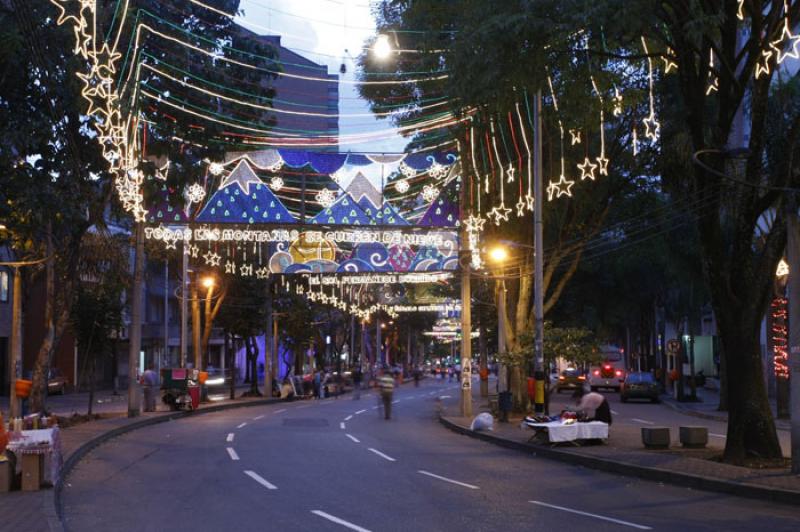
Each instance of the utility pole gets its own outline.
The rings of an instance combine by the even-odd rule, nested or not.
[[[158,359],[157,369],[159,377],[160,378],[162,364],[162,360],[166,360],[169,352],[169,328],[168,324],[169,308],[169,264],[168,259],[165,258],[164,265],[165,266],[164,271],[164,318],[163,322],[164,328],[163,332],[164,336],[164,350],[162,356]]]
[[[384,363],[382,346],[381,333],[381,325],[380,320],[376,315],[376,362],[380,364],[382,369]]]
[[[139,389],[136,373],[138,359],[141,348],[142,318],[142,294],[144,267],[144,228],[142,222],[135,222],[135,250],[133,284],[131,295],[131,322],[129,332],[129,349],[128,372],[129,376],[128,395],[128,417],[136,417],[140,414]]]
[[[542,150],[541,90],[537,90],[533,108],[535,128],[534,135],[534,154],[535,158],[534,171],[534,298],[535,330],[533,376],[535,380],[534,410],[538,414],[544,413],[544,385],[543,334],[544,330],[543,321],[543,224]]]
[[[265,366],[267,371],[264,385],[266,397],[272,397],[272,384],[275,377],[275,369],[273,361],[274,350],[273,345],[273,305],[272,276],[269,276],[266,281],[266,317],[265,340]]]
[[[472,417],[471,364],[472,360],[471,345],[472,340],[471,335],[472,330],[471,319],[471,259],[469,235],[466,229],[467,207],[466,183],[462,180],[460,188],[460,202],[461,220],[459,265],[461,269],[461,365],[462,369],[461,378],[461,417]]]
[[[187,321],[188,317],[188,290],[189,286],[188,273],[188,267],[189,259],[186,241],[183,241],[183,247],[181,281],[181,306],[180,317],[181,321],[180,328],[180,367],[185,369],[188,349],[187,333],[188,325]]]
[[[787,256],[789,264],[788,289],[789,298],[789,366],[790,376],[789,380],[791,408],[791,469],[793,474],[800,474],[800,241],[797,198],[790,194],[787,212]]]
[[[10,370],[9,374],[10,388],[10,419],[16,418],[21,416],[21,406],[19,401],[16,396],[16,380],[21,378],[22,374],[22,307],[21,303],[22,295],[22,274],[20,266],[14,266],[13,271],[12,316],[12,324],[10,344]]]

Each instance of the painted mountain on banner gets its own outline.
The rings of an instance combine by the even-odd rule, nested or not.
[[[296,223],[295,219],[281,202],[254,172],[248,162],[242,158],[230,174],[225,177],[218,190],[214,193],[198,216],[197,221],[203,223],[235,223],[244,224],[267,223]]]
[[[453,227],[459,225],[459,214],[457,205],[451,198],[456,197],[457,193],[456,186],[456,180],[453,180],[449,186],[433,201],[419,221],[419,225],[435,227]]]
[[[320,212],[309,221],[314,224],[374,225],[400,225],[404,226],[409,224],[390,204],[384,201],[381,194],[368,180],[363,174],[359,173],[351,182],[343,194],[331,205]]]

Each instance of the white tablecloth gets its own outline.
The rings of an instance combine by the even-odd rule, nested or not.
[[[8,450],[20,456],[24,454],[39,454],[44,455],[46,461],[45,468],[45,480],[55,484],[58,478],[62,462],[60,436],[59,427],[45,429],[25,430],[20,433],[14,433],[7,446]],[[17,469],[21,468],[21,460],[17,460]]]
[[[546,423],[526,423],[527,426],[536,429],[547,429],[549,441],[554,443],[561,442],[567,442],[582,439],[608,439],[608,424],[600,421],[584,422],[578,422],[570,424],[565,424],[560,421],[554,421]]]

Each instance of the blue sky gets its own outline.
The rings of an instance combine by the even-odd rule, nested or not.
[[[363,49],[365,40],[374,35],[374,22],[368,0],[242,0],[240,7],[245,13],[238,22],[257,33],[264,34],[274,33],[281,36],[283,45],[316,62],[328,65],[330,73],[337,73],[343,61],[347,66],[348,72],[341,78],[352,80],[355,67],[353,60]],[[389,122],[368,117],[340,118],[340,135],[370,131],[385,131],[392,128]],[[366,102],[359,98],[354,85],[340,84],[340,114],[365,113],[369,111]],[[343,150],[401,152],[407,141],[395,134],[391,139],[365,144],[342,146]]]

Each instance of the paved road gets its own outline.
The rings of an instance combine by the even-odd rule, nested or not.
[[[737,530],[797,530],[800,509],[631,479],[530,457],[449,432],[436,422],[436,397],[456,394],[457,389],[428,381],[418,388],[405,386],[396,392],[395,417],[390,422],[379,419],[375,395],[313,402],[301,402],[242,409],[176,421],[137,431],[101,446],[78,465],[65,486],[64,501],[68,529],[73,531],[116,530],[331,530],[405,531],[410,530]]]

